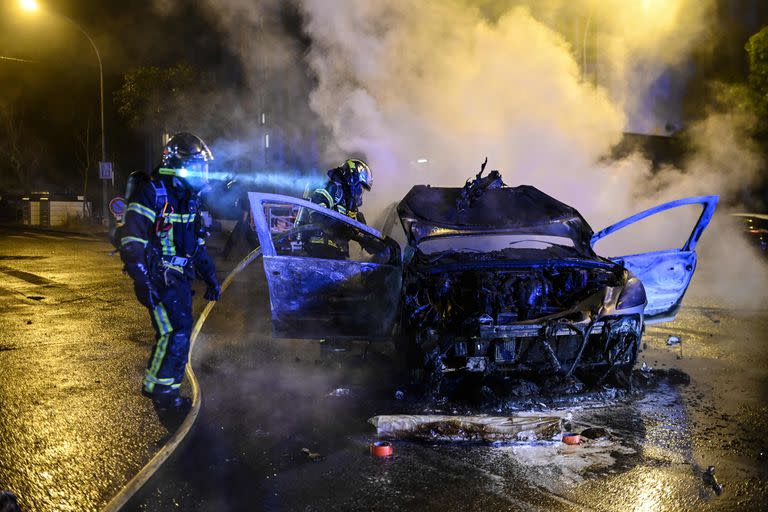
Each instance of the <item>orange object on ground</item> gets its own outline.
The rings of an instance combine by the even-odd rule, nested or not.
[[[562,440],[565,444],[572,445],[576,445],[580,444],[581,440],[579,434],[569,433],[565,434],[563,434],[562,439]]]
[[[393,447],[391,443],[386,441],[378,441],[370,444],[370,449],[371,455],[379,457],[385,457],[393,455]]]

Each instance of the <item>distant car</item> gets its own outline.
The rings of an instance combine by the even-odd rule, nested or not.
[[[579,212],[531,186],[505,187],[484,191],[467,207],[458,206],[463,188],[414,187],[396,207],[406,240],[402,249],[393,239],[347,217],[301,199],[250,192],[250,201],[262,248],[272,310],[273,336],[286,338],[357,339],[394,338],[422,383],[438,389],[445,375],[491,375],[532,380],[569,377],[589,385],[599,385],[608,379],[626,385],[640,347],[644,324],[674,320],[696,266],[695,246],[715,211],[718,196],[693,197],[662,204],[594,233]],[[594,242],[655,213],[690,204],[701,204],[703,212],[683,248],[606,259],[594,253]],[[321,229],[331,236],[358,243],[361,249],[343,261],[311,258],[302,249],[302,230]],[[311,210],[325,219],[320,223],[283,232],[272,230],[265,212],[279,204]]]
[[[740,219],[743,223],[744,232],[750,242],[766,254],[768,254],[768,214],[748,213],[736,213],[731,215]]]

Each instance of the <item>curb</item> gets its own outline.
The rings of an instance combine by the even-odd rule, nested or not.
[[[216,302],[208,302],[195,323],[190,338],[190,357],[185,369],[185,374],[192,387],[192,404],[189,412],[180,427],[152,458],[111,500],[102,510],[102,512],[117,512],[141,489],[180,445],[192,429],[201,409],[202,397],[198,381],[192,368],[191,356],[199,333]],[[236,276],[256,259],[261,256],[261,248],[257,247],[246,256],[227,276],[222,284],[222,293],[226,290]]]

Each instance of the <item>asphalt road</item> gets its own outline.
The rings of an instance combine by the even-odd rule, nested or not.
[[[574,447],[551,443],[498,446],[395,441],[395,457],[375,460],[366,450],[376,433],[366,420],[376,414],[423,411],[425,405],[393,399],[399,378],[388,346],[353,344],[348,352],[334,352],[315,342],[270,340],[263,275],[257,263],[238,278],[208,319],[193,358],[203,393],[203,411],[190,437],[125,510],[528,510],[760,510],[768,500],[768,443],[763,436],[768,415],[768,310],[733,311],[692,290],[676,323],[649,329],[641,359],[656,370],[647,391],[631,400],[613,401],[596,408],[577,403],[567,408],[574,420],[610,429],[611,440]],[[154,454],[175,427],[174,422],[164,422],[137,390],[151,344],[151,329],[106,243],[90,237],[1,229],[0,234],[0,487],[18,493],[25,511],[98,510]],[[718,497],[702,480],[702,471],[713,464],[726,490]],[[690,376],[690,385],[661,375],[667,368],[679,368]],[[667,334],[682,336],[682,347],[666,347]],[[306,448],[322,457],[314,462],[302,450]],[[475,412],[442,405],[445,412]]]
[[[611,401],[600,406],[578,403],[557,411],[585,424],[609,428],[611,440],[571,447],[553,442],[502,446],[395,441],[395,455],[389,459],[371,458],[366,447],[376,434],[367,419],[378,414],[424,411],[424,405],[394,399],[398,376],[387,346],[353,345],[348,352],[334,352],[315,342],[270,340],[266,291],[260,265],[256,264],[234,283],[208,320],[194,358],[203,393],[202,413],[188,440],[128,506],[128,511],[362,510],[605,510],[610,511],[761,510],[768,504],[768,445],[763,434],[768,416],[768,345],[765,341],[768,325],[765,308],[736,313],[693,291],[677,322],[648,330],[640,360],[653,368],[647,390],[632,399]],[[714,464],[718,480],[726,485],[720,497],[702,479],[703,470]],[[667,347],[669,333],[682,337],[682,346]],[[441,412],[478,412],[443,404]],[[310,459],[303,449],[321,455],[321,460]],[[672,367],[683,371],[691,381],[677,373],[666,373]]]
[[[136,303],[128,279],[122,275],[118,256],[109,256],[111,247],[105,240],[90,236],[2,227],[0,231],[0,488],[17,493],[24,511],[98,511],[150,459],[175,429],[175,423],[162,424],[150,402],[139,394],[141,380],[151,346],[153,335],[147,312]]]

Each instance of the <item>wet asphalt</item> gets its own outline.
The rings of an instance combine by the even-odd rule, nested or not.
[[[264,274],[257,261],[230,288],[205,325],[194,358],[203,393],[203,411],[188,440],[129,505],[128,511],[365,510],[604,510],[609,511],[768,510],[768,445],[764,433],[768,412],[768,317],[764,308],[735,313],[692,289],[686,306],[675,323],[648,329],[639,364],[651,367],[641,392],[628,399],[574,403],[556,412],[569,416],[576,431],[592,426],[608,428],[610,438],[573,447],[553,442],[499,446],[394,440],[394,457],[380,460],[369,455],[368,445],[377,435],[367,419],[378,414],[433,412],[448,413],[490,412],[464,404],[425,404],[393,397],[402,381],[388,345],[352,344],[345,353],[313,341],[270,339]],[[704,470],[714,464],[718,481],[726,486],[719,497],[703,478]],[[682,345],[669,347],[666,340],[671,333],[682,338]]]
[[[0,227],[0,488],[17,494],[24,511],[97,511],[152,457],[176,426],[162,424],[151,404],[139,394],[140,382],[151,345],[152,331],[146,311],[136,305],[128,279],[122,275],[118,256],[109,256],[111,247],[102,237]]]
[[[194,355],[204,403],[198,422],[184,444],[124,509],[148,511],[343,510],[768,510],[768,443],[764,434],[768,413],[768,309],[734,312],[692,289],[677,322],[648,329],[639,363],[651,366],[646,390],[630,399],[572,404],[557,414],[570,414],[575,431],[595,425],[609,429],[610,438],[573,447],[554,442],[498,446],[394,440],[395,455],[387,460],[370,457],[367,446],[377,436],[366,420],[377,414],[405,412],[478,412],[466,405],[417,403],[393,398],[401,379],[390,346],[352,344],[343,352],[312,341],[270,339],[264,276],[258,261],[235,281],[206,322]],[[0,230],[0,487],[17,492],[25,510],[97,510],[152,456],[173,429],[137,392],[150,345],[150,328],[106,244],[92,237]],[[718,497],[701,476],[711,464],[725,491]],[[682,346],[667,347],[669,333],[682,337]],[[680,369],[691,379],[667,373],[669,368]],[[320,457],[307,457],[304,448]]]

